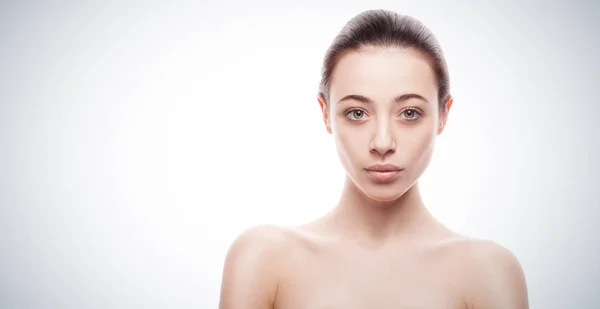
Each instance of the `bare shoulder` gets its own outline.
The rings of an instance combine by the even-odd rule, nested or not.
[[[285,237],[287,230],[282,227],[274,225],[258,225],[247,229],[240,233],[233,241],[229,248],[228,255],[235,256],[250,249],[260,249],[260,251],[267,250],[274,250],[284,243]]]
[[[455,264],[466,277],[464,281],[465,299],[470,308],[482,308],[491,309],[495,308],[528,309],[528,297],[525,277],[523,269],[518,259],[512,251],[494,241],[464,237],[460,237],[445,245],[451,247],[452,255],[455,259]]]
[[[219,309],[236,309],[241,308],[256,309],[271,308],[278,290],[278,274],[280,270],[282,253],[286,250],[287,243],[286,239],[290,237],[287,228],[270,225],[258,225],[250,228],[240,233],[231,244],[227,252],[224,264]]]

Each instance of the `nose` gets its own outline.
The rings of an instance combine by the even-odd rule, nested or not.
[[[390,122],[386,120],[382,120],[377,123],[375,132],[372,140],[370,146],[370,153],[379,153],[380,155],[384,155],[395,152],[396,148],[396,144],[391,131],[390,126]]]

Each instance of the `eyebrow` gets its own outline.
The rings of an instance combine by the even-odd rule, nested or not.
[[[340,103],[349,100],[355,100],[364,103],[373,103],[373,100],[367,97],[360,95],[355,94],[351,94],[345,96],[337,102]],[[397,103],[400,103],[413,98],[419,99],[428,102],[424,97],[418,94],[414,93],[406,93],[395,97],[393,101]]]

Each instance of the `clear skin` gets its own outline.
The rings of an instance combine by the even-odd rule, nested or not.
[[[443,308],[528,309],[528,297],[524,274],[519,262],[509,250],[491,241],[474,239],[456,234],[437,221],[427,210],[419,193],[418,180],[429,164],[437,136],[443,132],[452,103],[451,98],[444,103],[446,108],[440,111],[434,73],[427,58],[419,52],[410,49],[365,47],[359,50],[345,53],[340,59],[332,75],[329,105],[322,97],[318,98],[326,131],[333,136],[340,159],[347,175],[342,195],[334,210],[315,221],[298,227],[283,227],[267,225],[253,227],[239,235],[230,247],[225,261],[219,309],[342,309],[375,308],[438,309]],[[377,183],[369,177],[365,168],[378,163],[390,163],[403,168],[398,178],[389,183]],[[357,95],[343,100],[347,95]]]

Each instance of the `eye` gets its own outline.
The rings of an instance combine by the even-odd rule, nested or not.
[[[363,110],[358,109],[354,109],[346,112],[346,117],[350,119],[351,120],[363,120],[366,114]]]
[[[411,108],[406,108],[408,109],[404,109],[401,113],[401,117],[409,121],[416,121],[420,119],[421,115],[421,114],[417,109]]]

